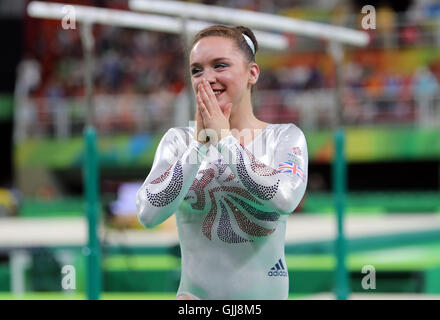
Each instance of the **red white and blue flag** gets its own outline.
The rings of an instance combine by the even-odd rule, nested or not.
[[[304,182],[305,178],[304,173],[302,169],[296,164],[292,162],[286,161],[287,162],[283,162],[278,165],[278,169],[277,171],[281,173],[291,173],[295,174],[301,178]]]

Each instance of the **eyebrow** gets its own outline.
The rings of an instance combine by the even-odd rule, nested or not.
[[[220,60],[231,60],[225,57],[218,57],[220,58],[216,58],[211,61],[212,62],[216,62]],[[200,66],[200,63],[196,62],[195,62],[193,63],[192,63],[190,67],[192,68],[192,67],[196,66]]]

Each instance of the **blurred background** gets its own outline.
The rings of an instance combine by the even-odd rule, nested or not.
[[[365,30],[372,40],[366,48],[346,47],[342,71],[342,112],[347,138],[346,152],[348,164],[346,230],[349,241],[348,265],[352,297],[440,297],[440,3],[435,0],[374,1],[326,0],[245,0],[235,1],[207,0],[195,2],[269,13],[362,30],[363,5],[372,5],[376,10],[376,29]],[[0,137],[2,149],[0,184],[0,299],[27,298],[85,298],[85,245],[87,241],[87,225],[84,213],[82,167],[84,152],[82,136],[86,112],[83,54],[79,30],[63,30],[60,21],[33,19],[26,14],[27,0],[0,0],[0,32],[4,45],[1,53],[0,102]],[[187,125],[189,120],[179,107],[185,103],[185,55],[182,37],[163,33],[97,25],[92,29],[95,37],[94,104],[99,144],[101,218],[102,280],[103,298],[174,299],[180,278],[180,255],[174,218],[152,230],[143,229],[136,218],[135,193],[149,172],[158,142],[169,127]],[[270,123],[295,123],[305,132],[309,150],[309,172],[307,192],[301,204],[289,218],[286,242],[286,261],[289,268],[291,298],[330,298],[335,286],[333,240],[336,234],[334,201],[332,194],[333,127],[336,107],[332,96],[335,84],[335,70],[325,41],[289,35],[290,47],[284,52],[261,50],[256,57],[262,73],[253,97],[256,117]],[[128,0],[66,1],[61,2],[128,10]],[[71,264],[76,270],[76,288],[65,290],[61,286],[62,267]],[[368,265],[375,267],[376,287],[368,290],[362,287],[363,267]]]

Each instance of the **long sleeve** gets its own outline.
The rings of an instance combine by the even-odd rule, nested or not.
[[[197,174],[199,168],[209,149],[202,144],[193,139],[187,146],[183,139],[179,134],[175,128],[170,128],[162,138],[157,148],[151,170],[143,184],[137,193],[136,202],[138,218],[141,223],[147,228],[151,228],[163,222],[174,213],[181,203]]]
[[[305,192],[307,182],[308,160],[308,154],[305,136],[299,128],[292,124],[280,133],[273,151],[272,166],[268,166],[260,161],[232,135],[225,137],[217,144],[217,148],[235,176],[239,178],[240,184],[263,204],[266,209],[273,210],[281,214],[290,214],[299,204]]]

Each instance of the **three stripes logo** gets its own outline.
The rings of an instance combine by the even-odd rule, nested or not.
[[[277,263],[269,270],[268,275],[268,276],[275,277],[279,276],[286,277],[288,276],[288,273],[285,268],[280,258]]]

